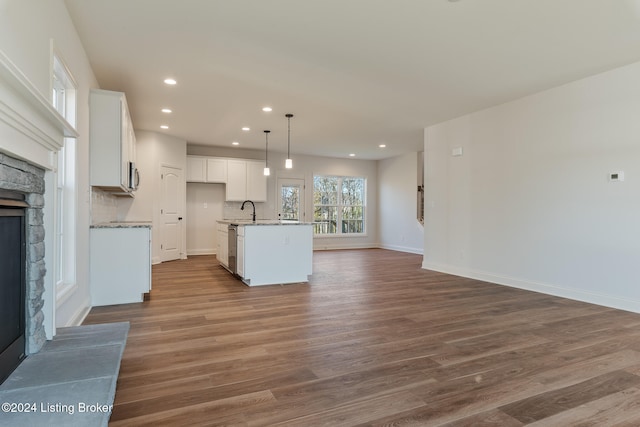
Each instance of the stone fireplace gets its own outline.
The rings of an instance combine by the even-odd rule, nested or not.
[[[26,280],[25,311],[26,353],[30,354],[38,352],[47,340],[43,322],[44,321],[43,306],[44,281],[46,270],[44,259],[45,250],[43,213],[44,203],[44,170],[25,162],[0,153],[0,190],[12,190],[24,194],[28,205],[25,216],[26,256],[25,276]]]
[[[0,190],[7,190],[23,195],[28,206],[24,214],[25,257],[24,276],[26,285],[24,306],[25,320],[25,351],[26,355],[38,353],[47,340],[55,336],[55,288],[51,272],[47,273],[46,260],[52,270],[55,250],[54,230],[55,226],[55,185],[57,177],[57,154],[64,144],[64,138],[77,138],[79,133],[54,109],[51,104],[8,57],[0,50]]]

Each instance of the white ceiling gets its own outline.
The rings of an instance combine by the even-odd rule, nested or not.
[[[135,128],[169,133],[195,144],[230,147],[233,140],[241,143],[240,147],[264,149],[264,129],[270,129],[269,148],[286,152],[287,125],[285,113],[293,113],[291,139],[293,153],[343,157],[355,152],[356,158],[378,159],[423,149],[423,127],[640,60],[640,0],[284,0],[65,0],[101,88],[126,92]],[[162,80],[173,76],[179,84],[168,88]],[[271,114],[260,111],[265,104],[273,107]],[[161,113],[163,106],[173,109],[171,116]],[[170,130],[161,131],[160,124],[169,124]],[[251,126],[251,132],[241,132],[244,125]]]

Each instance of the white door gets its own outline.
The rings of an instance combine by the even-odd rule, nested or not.
[[[166,166],[162,166],[161,173],[161,217],[160,244],[161,252],[160,257],[162,262],[179,259],[181,258],[182,226],[181,197],[181,190],[184,186],[183,182],[182,169]]]
[[[284,220],[292,220],[304,222],[305,220],[305,183],[304,179],[280,178],[278,181],[278,205],[279,219]]]

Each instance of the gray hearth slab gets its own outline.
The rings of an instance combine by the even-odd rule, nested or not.
[[[47,343],[39,353],[29,356],[10,376],[0,387],[0,426],[33,426],[37,425],[92,426],[107,426],[114,400],[116,383],[129,328],[128,322],[92,325],[58,329],[56,337]]]

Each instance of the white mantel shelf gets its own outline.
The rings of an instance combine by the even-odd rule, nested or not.
[[[80,135],[53,107],[50,102],[6,55],[3,51],[0,51],[0,121],[4,123],[0,128],[1,151],[13,156],[35,164],[49,170],[55,169],[55,153],[63,147],[65,137],[76,138]]]

